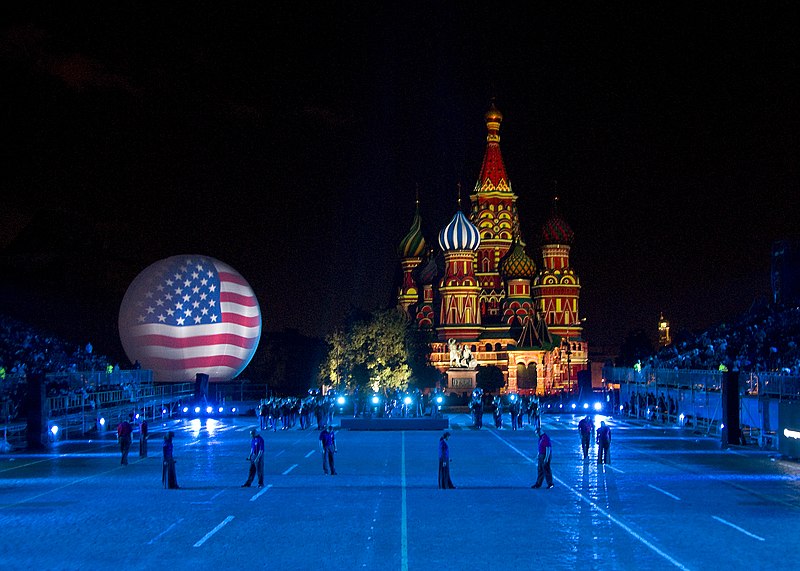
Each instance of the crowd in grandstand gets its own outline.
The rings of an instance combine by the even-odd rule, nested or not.
[[[7,403],[8,408],[4,412],[12,418],[19,414],[26,392],[25,384],[29,375],[86,371],[105,371],[109,366],[109,361],[105,356],[95,353],[90,343],[83,346],[68,342],[56,336],[39,330],[27,324],[4,315],[0,315],[0,402]],[[63,381],[52,381],[46,384],[46,392],[48,396],[63,394],[71,388]]]
[[[722,323],[690,338],[678,341],[661,349],[648,361],[653,368],[698,369],[727,369],[733,371],[758,372],[771,371],[796,376],[800,375],[800,351],[797,346],[800,341],[800,309],[797,305],[785,306],[763,304],[755,306],[732,323]]]

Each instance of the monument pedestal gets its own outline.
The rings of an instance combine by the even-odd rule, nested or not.
[[[447,390],[455,392],[470,392],[477,387],[477,369],[457,368],[450,368],[447,372]]]

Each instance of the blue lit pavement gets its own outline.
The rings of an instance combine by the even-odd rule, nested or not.
[[[266,442],[266,487],[241,488],[248,472],[249,429],[258,426],[255,416],[152,424],[148,458],[140,458],[135,437],[128,466],[121,466],[116,442],[111,434],[97,441],[58,442],[45,452],[0,454],[0,566],[3,570],[66,569],[271,569],[282,570],[435,569],[719,569],[797,569],[798,527],[800,523],[800,467],[753,448],[720,449],[719,440],[681,430],[650,427],[606,419],[612,428],[611,465],[596,465],[594,449],[588,462],[582,462],[576,415],[545,415],[543,424],[553,440],[554,489],[534,489],[536,434],[527,426],[518,431],[493,429],[489,414],[482,430],[473,429],[467,415],[450,416],[453,490],[436,490],[438,432],[337,431],[336,477],[323,475],[316,430],[262,431]],[[167,429],[174,430],[179,490],[164,490],[161,485],[161,435]]]

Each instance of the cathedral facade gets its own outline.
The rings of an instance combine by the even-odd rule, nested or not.
[[[460,201],[453,218],[438,234],[438,249],[428,247],[421,229],[421,218],[418,200],[411,228],[397,249],[403,274],[397,298],[398,304],[420,328],[431,332],[431,364],[448,377],[447,390],[466,391],[475,387],[475,369],[480,366],[496,366],[504,374],[505,391],[540,395],[577,391],[579,373],[588,369],[588,348],[579,314],[580,279],[570,264],[569,256],[574,234],[559,212],[557,196],[539,237],[540,248],[536,261],[528,255],[521,231],[515,195],[506,171],[500,148],[500,127],[504,117],[493,104],[485,116],[487,131],[486,148],[478,179],[470,196],[469,214],[462,212]]]

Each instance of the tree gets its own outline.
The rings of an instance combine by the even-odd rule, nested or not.
[[[500,368],[494,365],[478,366],[476,382],[477,386],[488,393],[497,391],[505,385],[505,380],[502,372]]]
[[[349,390],[364,386],[366,378],[371,390],[385,390],[406,389],[414,375],[420,378],[431,377],[430,371],[426,369],[427,359],[423,339],[405,313],[396,309],[374,311],[368,318],[352,322],[347,331],[339,330],[327,337],[328,352],[320,370],[320,384],[334,386]]]

